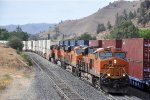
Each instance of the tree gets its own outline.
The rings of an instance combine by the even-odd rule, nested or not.
[[[112,30],[109,37],[115,39],[131,38],[135,38],[139,37],[138,30],[139,29],[135,27],[131,21],[132,20],[121,20],[118,24],[118,26],[117,24],[113,31]]]
[[[126,10],[124,9],[123,13],[123,17],[126,19],[128,19],[128,15]]]
[[[135,18],[137,15],[137,13],[134,9],[134,13],[133,14]]]
[[[5,29],[1,29],[0,27],[0,40],[8,40],[8,39],[10,36],[9,32]]]
[[[85,40],[96,40],[96,37],[92,37],[90,34],[86,33],[82,34],[79,38],[78,36],[78,39]]]
[[[10,32],[10,37],[11,37],[15,36],[19,38],[23,41],[27,41],[29,37],[29,36],[27,32],[23,32],[21,28],[21,27],[18,26],[16,29],[16,31]]]
[[[105,31],[106,29],[104,25],[105,24],[98,24],[97,29],[97,34],[99,34],[101,32]]]
[[[15,36],[14,36],[10,38],[8,44],[9,46],[17,50],[20,50],[21,51],[23,47],[23,43],[22,43],[21,39]]]
[[[150,38],[150,30],[148,29],[140,29],[139,32],[139,36],[142,38]]]
[[[111,26],[110,21],[108,21],[107,24],[107,28],[110,30],[112,28],[112,24]]]
[[[134,17],[134,15],[130,10],[129,15],[129,19],[133,19]]]
[[[150,1],[146,0],[145,1],[141,3],[141,8],[144,8],[148,10],[150,7]]]

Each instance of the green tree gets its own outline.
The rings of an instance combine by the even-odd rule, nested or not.
[[[92,37],[90,34],[86,33],[82,34],[79,38],[78,36],[78,39],[85,40],[96,40],[96,37]]]
[[[23,41],[27,41],[29,37],[29,36],[27,32],[23,32],[21,28],[21,27],[18,26],[16,29],[16,31],[10,32],[10,37],[11,37],[15,36],[19,38]]]
[[[139,37],[138,32],[138,28],[135,27],[131,21],[132,20],[121,20],[118,24],[118,26],[117,24],[113,31],[112,30],[109,37],[115,39],[131,38],[135,38]]]
[[[129,15],[129,19],[133,19],[134,17],[134,15],[130,10]]]
[[[139,32],[139,36],[142,38],[150,38],[150,30],[148,29],[140,29]]]
[[[97,34],[99,34],[101,32],[105,31],[106,29],[104,25],[105,24],[98,24],[97,29]]]
[[[15,36],[14,36],[10,38],[8,44],[9,46],[17,50],[20,50],[21,51],[23,47],[23,43],[22,43],[21,39]]]
[[[148,10],[150,7],[150,1],[146,0],[145,1],[141,3],[141,8],[144,8]]]
[[[9,32],[5,29],[1,29],[0,27],[0,40],[8,40],[8,39],[10,36]]]
[[[111,26],[110,21],[108,21],[107,24],[107,28],[110,30],[112,28],[112,24]]]
[[[126,10],[124,9],[123,13],[123,17],[126,19],[128,19],[128,15]]]

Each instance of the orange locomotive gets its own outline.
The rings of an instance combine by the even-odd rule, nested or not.
[[[90,80],[93,85],[106,91],[106,92],[117,93],[126,93],[129,81],[127,73],[128,71],[128,63],[125,59],[126,57],[126,53],[122,51],[120,50],[122,49],[112,48],[99,48],[92,53],[93,54],[88,53],[87,57],[82,57],[85,59],[80,60],[78,65],[81,72],[79,73],[85,73],[80,75],[86,77]],[[88,57],[88,61],[87,59]]]
[[[60,59],[61,63],[64,62],[62,63],[66,66],[65,68],[71,69],[71,73],[72,72],[79,77],[81,77],[92,83],[94,87],[100,88],[107,92],[114,93],[126,93],[129,81],[128,74],[127,76],[128,70],[128,63],[125,58],[126,58],[126,53],[124,52],[120,49],[111,47],[109,48],[96,48],[81,46],[77,46],[71,47],[63,46],[62,45],[63,49],[60,49],[56,52],[60,51],[64,53],[60,53],[60,56],[58,56],[58,53],[55,53],[55,56],[62,57],[65,59]]]

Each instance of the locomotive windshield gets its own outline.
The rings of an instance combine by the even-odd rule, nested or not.
[[[120,58],[124,59],[126,55],[126,53],[122,52],[116,52],[115,54],[114,52],[114,57]]]
[[[100,59],[107,59],[111,57],[112,57],[112,53],[110,52],[101,52],[100,55]]]
[[[78,55],[82,53],[82,49],[78,49],[80,50],[76,50],[76,52]]]

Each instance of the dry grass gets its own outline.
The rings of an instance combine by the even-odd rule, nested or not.
[[[0,76],[0,90],[2,90],[6,88],[7,86],[11,84],[12,80],[13,79],[9,76],[11,75],[6,74],[2,76]]]
[[[24,78],[26,77],[30,77],[31,74],[31,72],[32,74],[31,69],[29,69],[29,65],[28,67],[25,63],[21,62],[25,60],[21,57],[21,56],[17,54],[15,50],[11,48],[7,48],[2,44],[0,44],[0,90],[3,90],[4,89],[14,81],[12,80],[16,77]]]

